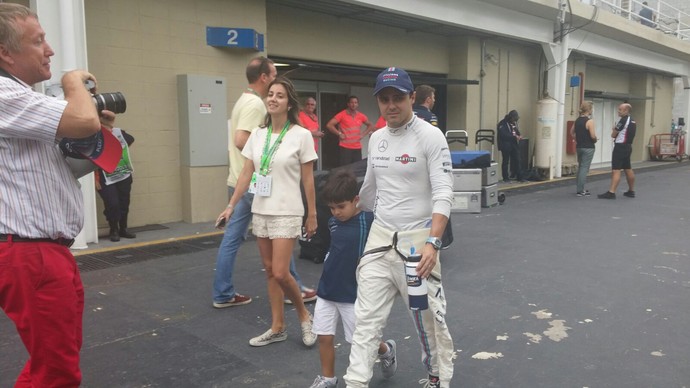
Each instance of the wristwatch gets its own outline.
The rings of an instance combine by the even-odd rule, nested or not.
[[[442,246],[442,241],[440,238],[436,237],[429,237],[428,239],[427,237],[426,243],[431,244],[435,250],[440,250]]]

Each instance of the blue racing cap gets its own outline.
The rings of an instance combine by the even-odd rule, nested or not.
[[[404,69],[393,67],[389,67],[381,72],[378,76],[373,94],[376,95],[383,89],[387,87],[393,87],[407,94],[414,92],[414,87],[408,74]]]

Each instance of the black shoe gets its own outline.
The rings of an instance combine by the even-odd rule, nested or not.
[[[110,241],[115,242],[116,242],[120,241],[120,237],[117,229],[111,229],[109,235],[109,237]]]
[[[512,181],[509,179],[503,179],[503,182],[505,183],[509,183]]]
[[[132,239],[136,238],[136,234],[130,232],[129,233],[127,229],[120,229],[119,232],[119,236],[123,238]]]
[[[616,194],[609,191],[599,195],[598,196],[599,199],[616,199]]]
[[[577,192],[576,195],[579,197],[591,196],[591,193],[587,190],[585,190],[581,192]]]
[[[625,192],[624,191],[623,195],[630,198],[635,198],[635,191],[630,190]]]

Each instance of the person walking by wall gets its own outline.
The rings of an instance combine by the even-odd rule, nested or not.
[[[334,338],[339,319],[342,323],[346,341],[351,343],[355,324],[354,304],[357,296],[356,270],[359,259],[362,254],[373,219],[373,213],[361,211],[357,206],[359,201],[357,180],[353,173],[347,170],[340,170],[332,174],[321,191],[322,198],[328,205],[333,216],[329,221],[331,240],[317,291],[318,296],[315,307],[313,331],[318,337],[321,366],[321,374],[317,376],[310,388],[336,388],[338,380],[335,374],[335,359]],[[378,354],[383,376],[390,379],[397,371],[396,352],[396,343],[392,340],[379,343]]]
[[[316,100],[312,97],[308,97],[305,101],[304,108],[299,114],[299,118],[302,126],[307,129],[311,132],[314,139],[314,146],[316,151],[318,152],[319,139],[323,137],[324,133],[319,129],[320,126],[317,114],[316,113]]]
[[[595,144],[598,140],[596,135],[595,122],[591,117],[593,110],[593,105],[592,101],[586,101],[581,104],[579,111],[579,116],[576,120],[571,130],[571,136],[576,140],[576,151],[578,163],[578,169],[576,183],[576,195],[582,197],[591,195],[589,191],[585,189],[585,185],[595,150]]]
[[[302,234],[302,220],[305,213],[300,187],[300,181],[304,189],[307,204],[306,219],[303,226],[307,238],[315,234],[317,226],[313,164],[317,158],[310,131],[298,125],[299,103],[293,84],[285,78],[278,78],[269,84],[267,99],[267,115],[263,126],[256,129],[251,133],[242,151],[245,162],[237,181],[236,189],[232,196],[226,209],[219,215],[218,220],[223,219],[233,221],[231,217],[235,208],[247,191],[254,194],[251,210],[253,214],[253,232],[257,237],[257,242],[266,274],[272,321],[271,327],[265,332],[249,341],[251,346],[264,346],[287,339],[284,311],[283,294],[293,302],[300,322],[303,344],[311,347],[316,341],[316,336],[312,332],[312,317],[305,306],[297,283],[289,271],[293,248],[297,238]]]
[[[396,296],[400,295],[409,308],[406,274],[402,266],[411,263],[411,256],[422,253],[415,270],[417,276],[426,280],[428,308],[410,310],[414,325],[417,330],[422,351],[422,360],[427,376],[423,380],[429,388],[449,387],[453,372],[453,342],[445,320],[446,302],[441,279],[441,268],[438,251],[442,245],[441,236],[448,220],[453,197],[450,152],[444,135],[430,124],[416,117],[413,112],[414,88],[409,75],[402,69],[390,66],[378,75],[374,91],[381,113],[386,119],[388,126],[372,134],[369,143],[368,167],[360,193],[360,209],[374,212],[374,219],[357,272],[357,299],[355,303],[356,328],[353,335],[349,366],[344,379],[349,388],[366,388],[372,376],[374,359],[380,340],[379,336],[387,320]]]
[[[82,320],[84,304],[84,291],[77,264],[69,248],[83,225],[83,199],[79,186],[56,142],[63,138],[87,139],[100,131],[99,115],[84,82],[97,80],[92,74],[82,70],[67,71],[61,79],[64,101],[34,91],[28,86],[51,79],[50,59],[55,53],[47,42],[37,15],[25,6],[9,3],[0,3],[0,281],[0,307],[13,322],[30,357],[16,381],[16,387],[77,387],[81,384],[80,353],[82,342]]]
[[[497,138],[498,148],[502,155],[502,177],[504,182],[510,182],[510,179],[516,179],[520,182],[525,182],[521,168],[519,147],[519,143],[522,138],[518,125],[519,115],[516,110],[512,110],[498,123]]]
[[[356,162],[362,159],[361,148],[361,140],[370,134],[373,131],[374,127],[365,114],[358,111],[359,103],[358,97],[349,95],[346,109],[336,114],[326,125],[327,129],[339,138],[339,146],[340,166]],[[362,126],[367,126],[363,133]]]
[[[96,170],[95,181],[96,189],[104,203],[104,214],[109,225],[109,240],[115,242],[120,241],[120,237],[130,239],[136,238],[136,234],[132,233],[128,230],[128,217],[131,193],[133,168],[130,157],[129,148],[134,142],[134,137],[118,127],[107,127],[120,142],[123,148],[122,157],[117,167],[114,172],[110,173],[105,172],[101,169]],[[115,119],[113,112],[104,112],[103,114],[113,115],[111,120]]]
[[[249,83],[247,88],[236,102],[228,122],[229,128],[229,174],[227,182],[229,198],[233,195],[245,159],[241,153],[252,131],[264,122],[267,110],[263,100],[268,92],[268,85],[276,78],[277,72],[273,61],[264,57],[256,57],[249,62],[246,69],[246,76]],[[252,216],[251,209],[254,194],[246,192],[236,206],[232,214],[232,219],[227,220],[227,226],[217,254],[215,272],[213,284],[213,307],[219,309],[249,304],[252,300],[250,297],[236,292],[234,288],[233,279],[234,266],[239,248],[246,236]],[[296,270],[294,260],[291,260],[290,270],[300,286],[304,301],[315,301],[317,291],[303,286]]]
[[[625,174],[628,186],[628,191],[624,192],[623,195],[630,198],[635,198],[635,193],[634,189],[635,181],[635,176],[631,164],[632,145],[636,132],[636,123],[631,116],[632,106],[628,103],[619,104],[618,113],[620,119],[616,125],[612,130],[611,136],[614,140],[614,147],[612,153],[612,167],[611,182],[609,190],[602,194],[598,195],[598,199],[616,199],[616,190],[621,178],[621,169]]]

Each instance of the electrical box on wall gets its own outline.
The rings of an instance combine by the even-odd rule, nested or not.
[[[180,158],[182,166],[197,167],[228,165],[227,95],[226,80],[222,77],[217,77],[201,75],[181,74],[177,76],[178,104],[180,135]]]

